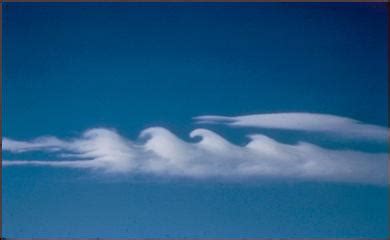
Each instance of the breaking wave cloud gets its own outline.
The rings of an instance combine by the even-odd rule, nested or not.
[[[139,138],[132,141],[122,136],[115,130],[103,128],[88,129],[80,137],[65,140],[54,137],[41,137],[28,141],[18,141],[3,137],[2,144],[3,150],[14,154],[37,151],[53,154],[57,158],[52,160],[3,160],[3,166],[40,166],[83,169],[105,173],[130,175],[143,174],[161,177],[184,177],[194,179],[206,179],[211,178],[234,179],[279,178],[363,183],[376,184],[387,184],[387,153],[368,153],[360,151],[327,149],[310,143],[302,142],[295,144],[285,144],[261,134],[253,134],[248,136],[248,143],[241,145],[233,144],[223,137],[212,131],[205,129],[195,129],[188,135],[195,140],[189,142],[181,139],[167,129],[159,127],[144,129],[140,134]],[[209,116],[208,120],[216,121],[215,116],[212,120]]]

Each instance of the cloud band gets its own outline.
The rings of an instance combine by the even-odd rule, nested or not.
[[[244,127],[265,128],[304,131],[309,131],[335,134],[339,136],[354,138],[360,138],[381,140],[383,141],[388,139],[388,129],[384,127],[370,124],[365,124],[354,119],[327,114],[307,113],[272,113],[268,114],[259,114],[238,116],[230,117],[226,116],[210,115],[199,116],[194,118],[197,123],[208,124],[221,124],[236,127]]]
[[[62,140],[55,137],[42,137],[29,141],[19,141],[3,138],[3,151],[14,153],[37,151],[54,153],[58,158],[57,160],[3,160],[3,166],[27,165],[57,167],[79,168],[114,174],[143,174],[163,177],[168,176],[176,176],[197,179],[213,178],[228,179],[287,178],[297,179],[320,180],[344,182],[355,182],[377,184],[385,184],[387,180],[387,153],[367,153],[358,151],[326,149],[312,144],[303,142],[293,145],[278,142],[264,135],[258,134],[250,135],[248,143],[244,145],[235,145],[216,133],[206,129],[196,129],[190,133],[190,137],[201,139],[197,142],[188,142],[181,139],[168,130],[160,127],[144,129],[134,142],[118,134],[115,130],[100,128],[87,130],[80,137],[68,140]]]

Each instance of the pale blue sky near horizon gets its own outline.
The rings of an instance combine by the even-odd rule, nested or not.
[[[114,128],[126,138],[135,139],[143,129],[153,126],[165,127],[187,141],[189,132],[197,127],[192,118],[201,115],[241,115],[280,112],[306,112],[338,115],[385,127],[388,126],[387,12],[386,3],[106,3],[3,3],[3,60],[2,125],[3,137],[22,140],[48,135],[64,138],[76,137],[87,129],[98,127]],[[4,237],[107,237],[193,237],[216,238],[239,237],[290,238],[385,238],[389,233],[388,187],[367,184],[293,180],[267,180],[246,182],[196,181],[190,179],[129,177],[108,178],[82,170],[42,167],[3,167],[2,186],[2,224]],[[206,126],[238,145],[247,141],[245,135],[251,131],[261,132],[282,142],[291,143],[303,140],[331,149],[352,149],[373,152],[388,152],[388,143],[328,138],[321,135],[262,129],[232,129],[225,126]],[[9,159],[49,157],[34,153],[15,155],[3,151],[3,157]]]

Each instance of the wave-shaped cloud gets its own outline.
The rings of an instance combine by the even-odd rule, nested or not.
[[[55,137],[42,137],[27,141],[19,141],[3,138],[3,151],[14,153],[40,151],[53,154],[59,158],[55,160],[3,160],[3,166],[27,165],[76,168],[87,169],[108,173],[119,174],[147,174],[155,176],[176,176],[192,178],[250,179],[257,178],[286,178],[369,183],[378,184],[385,184],[387,180],[387,153],[370,153],[348,150],[335,150],[327,149],[308,143],[303,142],[293,145],[281,143],[261,134],[254,134],[249,136],[249,142],[242,146],[233,144],[219,135],[209,130],[203,129],[196,129],[190,133],[190,138],[201,138],[196,142],[188,142],[181,139],[168,130],[160,127],[144,129],[136,141],[129,140],[118,134],[115,130],[100,128],[87,130],[80,137],[67,140],[59,139]]]
[[[363,123],[354,119],[327,114],[307,113],[295,113],[280,113],[260,114],[237,116],[230,117],[226,116],[211,115],[199,116],[194,118],[198,123],[213,124],[222,124],[235,127],[248,127],[265,128],[290,130],[311,131],[335,134],[346,137],[357,138],[362,138],[382,140],[387,140],[388,136],[388,129],[384,127],[370,124]]]

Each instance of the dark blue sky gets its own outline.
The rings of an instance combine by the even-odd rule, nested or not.
[[[38,4],[3,3],[3,136],[19,139],[29,139],[43,135],[71,137],[91,127],[110,127],[133,140],[143,128],[157,125],[166,127],[182,138],[188,138],[188,132],[195,128],[191,117],[205,114],[232,115],[278,112],[309,112],[339,115],[387,127],[387,12],[385,4],[283,4],[279,3],[237,4],[168,4],[156,3],[134,4]],[[44,168],[5,168],[3,172],[3,229],[5,237],[382,237],[388,236],[388,188],[368,185],[314,182],[274,182],[246,183],[155,181],[114,181],[92,176],[76,170]],[[233,136],[231,142],[242,142],[241,135],[219,127],[212,128]],[[345,147],[345,143],[331,144],[317,138],[314,142],[335,148]],[[289,135],[271,132],[282,141],[289,141]],[[379,147],[369,146],[373,151]]]

